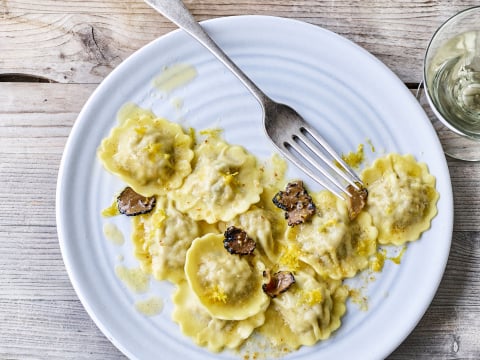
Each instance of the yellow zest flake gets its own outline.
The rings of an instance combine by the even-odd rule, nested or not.
[[[149,155],[154,155],[158,153],[162,148],[162,144],[160,143],[150,143],[145,147],[145,151],[148,152]]]
[[[371,152],[374,153],[376,151],[375,147],[372,142],[371,139],[367,139],[367,143],[369,144]]]
[[[171,162],[171,154],[167,153],[163,153],[161,152],[163,145],[160,143],[152,143],[145,147],[145,151],[148,153],[148,157],[150,161],[157,161],[162,158],[165,160],[165,165],[168,167],[173,168],[173,164]]]
[[[393,257],[388,257],[385,249],[380,250],[375,254],[374,258],[370,260],[370,264],[369,265],[371,270],[377,272],[378,272],[382,271],[384,264],[386,260],[389,260],[398,265],[399,264],[401,263],[401,260],[407,248],[407,246],[403,246],[400,251],[398,255]]]
[[[194,128],[190,127],[188,130],[188,135],[189,135],[191,139],[193,144],[196,144],[197,140],[196,142],[196,132]]]
[[[310,306],[321,303],[323,301],[323,297],[322,293],[320,289],[311,289],[313,290],[305,291],[301,291],[300,298],[300,304],[304,304]]]
[[[399,254],[397,256],[393,257],[389,257],[388,260],[390,260],[396,264],[400,264],[402,258],[407,248],[407,247],[405,244],[401,249]]]
[[[115,199],[110,206],[102,210],[101,215],[105,217],[111,217],[116,216],[120,214],[118,208],[117,202],[116,199]]]
[[[369,242],[367,238],[366,242],[364,239],[363,241],[361,240],[357,243],[356,250],[359,256],[363,256],[364,257],[369,255],[370,240]]]
[[[368,309],[368,300],[367,296],[362,294],[362,291],[358,289],[348,288],[349,296],[351,301],[359,306],[360,311],[367,311]]]
[[[140,136],[146,135],[145,134],[147,130],[148,129],[144,126],[138,126],[134,128],[134,131]]]
[[[386,250],[383,249],[378,251],[370,261],[369,266],[371,270],[375,272],[379,272],[383,269],[386,258]]]
[[[297,244],[290,244],[282,249],[281,255],[278,261],[282,265],[286,266],[290,271],[294,271],[298,270],[301,266],[300,259],[301,254],[302,254],[301,250]]]
[[[222,131],[222,129],[218,129],[218,128],[216,129],[206,129],[199,131],[200,135],[202,135],[212,137],[218,137],[221,135]]]
[[[225,183],[227,186],[232,185],[238,186],[239,184],[235,177],[240,173],[237,171],[231,173],[230,171],[227,171],[227,173],[221,173],[222,177],[223,176]]]
[[[225,291],[218,286],[219,285],[215,285],[209,290],[208,295],[209,299],[213,302],[217,303],[220,302],[225,304],[227,301],[227,294],[224,292]]]
[[[364,160],[365,158],[364,150],[364,146],[363,144],[359,144],[356,152],[350,152],[346,155],[342,155],[342,158],[350,167],[358,169]]]

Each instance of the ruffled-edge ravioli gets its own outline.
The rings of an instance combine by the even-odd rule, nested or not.
[[[226,320],[243,320],[265,310],[269,303],[269,298],[262,289],[264,265],[253,255],[246,255],[242,256],[229,253],[224,247],[223,242],[224,238],[223,234],[211,234],[195,239],[187,253],[185,267],[185,272],[188,283],[200,302],[213,317]]]
[[[136,257],[140,260],[143,269],[148,273],[152,273],[157,280],[169,280],[175,283],[185,278],[184,271],[185,258],[187,251],[194,239],[201,234],[202,226],[174,208],[171,200],[167,200],[166,197],[157,196],[157,200],[155,208],[151,213],[131,218],[133,225],[132,238]]]
[[[341,317],[346,313],[346,300],[348,296],[348,291],[339,280],[319,280],[312,274],[303,271],[295,274],[296,283],[291,288],[274,299],[267,311],[265,323],[258,329],[259,333],[267,337],[274,346],[289,347],[292,351],[303,345],[312,345],[320,340],[324,340],[330,337],[332,332],[339,328],[341,324]]]
[[[350,221],[346,202],[327,191],[323,191],[317,194],[312,194],[317,210],[316,214],[310,221],[288,229],[286,238],[290,241],[297,242],[300,249],[299,259],[312,266],[319,275],[327,276],[333,279],[341,279],[354,276],[358,272],[366,268],[370,257],[375,253],[377,246],[376,242],[378,231],[372,223],[371,216],[365,212],[361,212],[354,221]]]
[[[419,238],[422,232],[430,228],[431,221],[437,213],[436,205],[439,195],[435,188],[436,179],[429,172],[425,163],[418,163],[412,155],[391,154],[376,160],[371,167],[365,170],[362,175],[362,179],[369,192],[366,210],[371,214],[374,224],[379,229],[378,242],[382,244],[388,244],[401,245],[409,241],[413,241]]]
[[[183,180],[191,171],[191,162],[194,156],[192,137],[184,133],[180,125],[161,118],[156,118],[146,112],[132,112],[131,116],[113,129],[108,137],[103,140],[98,150],[98,156],[107,170],[117,175],[137,192],[145,196],[150,196],[166,190],[175,189],[181,186]]]
[[[172,319],[179,324],[182,332],[193,339],[195,343],[201,346],[206,346],[211,351],[218,352],[226,348],[231,349],[235,349],[239,348],[255,329],[265,323],[265,312],[260,312],[243,320],[225,320],[214,318],[210,314],[199,301],[197,297],[190,287],[187,282],[181,282],[173,296],[174,309],[172,315]]]
[[[173,196],[176,201],[176,205],[178,209],[189,214],[194,220],[204,220],[211,224],[220,221],[228,221],[247,210],[253,204],[258,202],[263,189],[261,185],[261,171],[257,165],[256,158],[241,147],[229,145],[217,136],[210,136],[195,149],[195,165],[193,171],[186,179],[182,187],[174,192]]]

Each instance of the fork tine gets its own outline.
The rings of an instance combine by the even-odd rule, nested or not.
[[[335,166],[331,166],[331,165],[328,161],[324,160],[332,169],[346,181],[351,185],[359,191],[363,185],[362,180],[358,176],[345,162],[328,143],[316,130],[310,127],[305,125],[302,126],[301,130],[310,135],[321,147],[327,151],[329,155],[333,157],[337,162],[342,167],[344,171]],[[303,140],[308,147],[316,154],[319,152],[309,145],[313,145],[309,140],[305,141],[304,139],[308,139],[305,135]],[[350,178],[346,175],[350,175]],[[357,185],[360,184],[361,186]]]
[[[299,167],[305,172],[314,180],[341,199],[345,199],[342,193],[351,197],[344,187],[340,185],[334,177],[322,167],[318,165],[318,160],[314,158],[298,144],[294,141],[285,143],[288,153],[291,157],[290,159],[293,163]],[[307,162],[329,180],[329,183],[321,179],[308,167],[304,165],[305,160]],[[289,147],[297,152],[301,157],[295,157],[290,150]],[[329,166],[328,162],[324,162]]]
[[[337,158],[341,159],[335,152],[331,153],[332,149],[327,149],[320,143],[314,144],[305,134],[301,133],[295,135],[297,139],[301,141],[313,154],[319,158],[332,170],[339,176],[348,183],[358,189],[357,181],[360,182],[356,175],[352,175],[349,173],[347,173],[342,169],[335,165],[331,158],[327,157],[325,153],[319,149],[318,144],[332,157],[338,162]],[[329,181],[335,182],[335,178],[329,177]],[[343,191],[346,193],[350,196],[349,192]],[[345,190],[343,186],[341,191]],[[321,172],[326,176],[322,170]],[[337,183],[336,186],[340,187]],[[315,163],[311,164],[314,165]],[[308,161],[311,162],[311,160]]]

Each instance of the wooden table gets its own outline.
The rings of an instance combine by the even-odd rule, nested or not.
[[[55,192],[57,173],[64,145],[78,113],[88,97],[103,78],[129,55],[153,39],[176,28],[139,0],[62,0],[0,0],[0,359],[119,359],[124,357],[97,328],[80,303],[70,283],[60,254],[55,221]],[[294,18],[321,26],[347,37],[377,56],[393,70],[413,92],[417,88],[421,75],[424,51],[433,32],[447,18],[458,11],[479,3],[473,0],[367,0],[361,1],[331,0],[262,1],[250,0],[190,1],[185,2],[198,20],[232,15],[259,14]],[[416,328],[398,349],[390,355],[390,359],[480,359],[480,193],[477,186],[480,181],[479,163],[469,163],[448,159],[455,200],[455,220],[452,246],[447,268],[439,289],[430,307]],[[448,136],[441,135],[443,143],[448,143]],[[410,295],[415,297],[415,288]]]

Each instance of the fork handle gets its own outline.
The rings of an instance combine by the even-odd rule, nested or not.
[[[192,15],[181,0],[145,0],[146,3],[159,12],[198,41],[205,47],[233,73],[256,98],[265,112],[265,105],[270,101],[267,95],[256,86],[250,79],[224,52],[213,40],[193,17]]]

